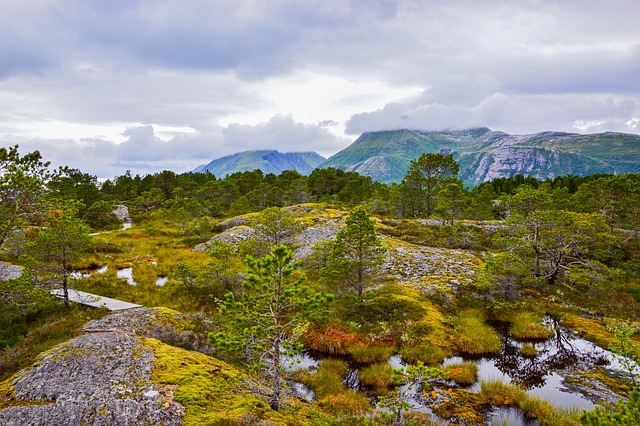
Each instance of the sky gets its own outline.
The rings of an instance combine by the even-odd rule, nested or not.
[[[0,0],[0,147],[19,145],[21,154],[37,150],[55,166],[67,165],[103,179],[130,172],[142,175],[168,169],[181,174],[221,156],[253,149],[276,149],[282,152],[315,151],[327,157],[347,147],[363,132],[405,128],[435,130],[485,127],[517,135],[549,130],[583,133],[610,131],[640,133],[640,3],[636,0],[483,0],[107,0]]]

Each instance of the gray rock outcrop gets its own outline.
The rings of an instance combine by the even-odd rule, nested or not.
[[[0,281],[6,281],[18,278],[22,275],[22,271],[20,267],[7,263],[0,261]]]
[[[172,426],[181,424],[183,407],[166,397],[162,388],[151,380],[154,352],[143,344],[142,338],[117,328],[133,321],[134,326],[122,327],[133,332],[137,326],[146,326],[149,311],[142,309],[138,312],[121,313],[108,320],[93,321],[87,324],[89,332],[60,345],[42,354],[31,368],[21,371],[13,381],[14,388],[11,395],[3,395],[11,406],[0,412],[0,425],[45,425],[49,426],[64,425],[163,425]]]

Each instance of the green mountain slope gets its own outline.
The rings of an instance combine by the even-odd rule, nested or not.
[[[499,177],[509,177],[519,173],[544,178],[570,174],[583,175],[598,173],[640,173],[640,135],[609,132],[585,135],[559,132],[544,132],[528,135],[513,135],[484,128],[476,129],[432,132],[428,131],[400,130],[365,133],[351,145],[328,159],[320,167],[334,167],[363,174],[385,183],[398,182],[404,177],[412,159],[419,157],[423,153],[451,153],[460,165],[460,177],[470,186]]]
[[[266,174],[270,173],[279,174],[285,170],[294,170],[302,174],[307,175],[327,159],[314,152],[294,153],[280,153],[274,150],[259,150],[242,152],[216,159],[205,165],[196,168],[193,172],[203,172],[208,171],[217,177],[222,178],[235,172],[250,171],[258,169],[262,170]]]

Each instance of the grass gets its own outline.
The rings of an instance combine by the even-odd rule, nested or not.
[[[413,364],[420,362],[431,366],[439,364],[446,358],[447,354],[441,349],[437,347],[431,346],[431,343],[427,341],[416,342],[402,347],[399,352],[404,361]]]
[[[543,400],[536,396],[529,395],[523,390],[516,385],[506,384],[499,381],[483,381],[479,395],[484,403],[499,406],[514,406],[519,408],[527,419],[536,420],[542,426],[571,426],[579,424],[579,420],[580,412],[577,408],[573,409],[560,409],[553,406],[549,401]]]
[[[460,313],[458,317],[454,319],[454,332],[453,337],[454,343],[457,349],[462,352],[475,355],[488,354],[494,354],[499,352],[502,346],[501,338],[493,328],[486,324],[480,311],[474,310],[467,310]]]
[[[319,406],[330,413],[343,416],[352,416],[361,414],[370,408],[370,404],[364,395],[347,388],[343,385],[343,380],[347,373],[348,367],[345,361],[331,358],[324,358],[318,368],[318,371],[314,374],[306,373],[302,374],[300,378],[301,382],[313,389]]]
[[[386,362],[393,354],[394,349],[392,345],[381,343],[376,343],[369,345],[353,345],[348,347],[348,351],[356,363],[367,364]]]
[[[448,375],[449,379],[453,380],[459,385],[464,386],[468,386],[474,384],[478,379],[478,367],[475,363],[471,362],[463,362],[451,364],[445,367],[444,370]]]
[[[8,377],[21,369],[31,365],[35,360],[38,354],[47,350],[76,336],[77,331],[89,320],[103,317],[107,311],[88,308],[74,304],[66,308],[62,302],[56,302],[51,309],[40,313],[36,321],[23,324],[24,328],[14,323],[15,328],[22,330],[24,336],[19,338],[10,346],[3,348],[0,354],[0,382]]]
[[[388,363],[378,363],[362,368],[359,372],[359,380],[366,386],[377,389],[385,389],[389,387],[393,384],[393,369]]]
[[[554,331],[550,329],[541,323],[541,317],[535,313],[529,312],[518,312],[511,320],[511,324],[509,328],[509,332],[514,338],[522,340],[546,340],[554,335]]]
[[[535,345],[534,345],[530,343],[524,343],[521,348],[521,354],[526,357],[535,357],[538,353],[537,349],[536,349]]]

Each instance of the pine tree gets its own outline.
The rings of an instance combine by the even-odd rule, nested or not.
[[[302,348],[299,338],[304,331],[311,316],[323,311],[331,296],[312,294],[309,288],[303,285],[305,277],[297,273],[298,263],[293,261],[293,252],[284,246],[278,246],[267,256],[257,259],[247,258],[249,269],[247,280],[243,284],[244,291],[238,298],[232,293],[227,294],[220,308],[220,313],[230,326],[228,332],[211,333],[208,338],[220,350],[224,350],[241,357],[248,366],[258,374],[258,380],[245,382],[246,390],[267,398],[272,409],[279,411],[286,393],[283,381],[287,374],[284,362],[293,354],[299,352]]]
[[[353,292],[360,298],[367,287],[371,285],[373,278],[385,260],[386,251],[383,247],[375,229],[375,220],[371,219],[366,209],[362,206],[357,206],[350,213],[346,220],[346,227],[338,233],[332,245],[328,263],[325,269],[325,277],[343,292]]]

